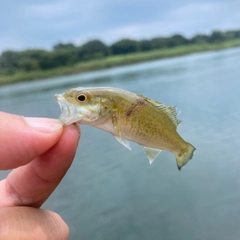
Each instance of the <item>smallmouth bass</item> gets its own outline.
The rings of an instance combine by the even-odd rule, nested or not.
[[[60,107],[62,112],[59,119],[66,125],[74,123],[85,124],[104,130],[110,133],[122,144],[131,150],[128,140],[135,142],[142,145],[150,163],[152,163],[159,153],[163,150],[167,150],[171,152],[175,155],[177,164],[179,170],[192,158],[195,148],[189,143],[185,141],[177,132],[177,126],[182,122],[177,119],[176,107],[166,106],[163,104],[147,98],[139,94],[136,94],[122,89],[107,87],[80,88],[82,87],[68,90],[62,94],[56,94],[55,97]]]

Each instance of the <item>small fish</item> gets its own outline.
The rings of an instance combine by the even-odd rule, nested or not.
[[[183,140],[176,130],[181,121],[177,120],[177,115],[176,108],[171,106],[166,106],[163,104],[147,98],[139,94],[137,94],[121,89],[108,87],[82,88],[81,87],[68,90],[62,94],[56,94],[55,97],[60,107],[62,112],[59,119],[66,125],[73,123],[86,124],[106,131],[110,133],[122,144],[126,147],[131,150],[128,140],[135,142],[142,145],[150,163],[152,163],[159,153],[163,150],[167,150],[171,152],[175,155],[177,164],[179,170],[192,158],[195,148],[189,143]]]

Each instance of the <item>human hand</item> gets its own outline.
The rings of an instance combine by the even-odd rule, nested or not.
[[[0,181],[0,239],[9,239],[13,240],[30,239],[68,239],[69,231],[68,227],[58,214],[50,211],[39,209],[61,181],[72,162],[74,157],[80,135],[79,129],[76,125],[71,125],[63,128],[60,122],[54,119],[26,118],[19,116],[0,112],[0,170],[13,169],[5,180]]]

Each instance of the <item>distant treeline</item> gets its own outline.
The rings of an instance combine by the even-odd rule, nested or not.
[[[116,42],[109,46],[98,40],[92,40],[80,46],[77,46],[71,43],[64,44],[60,43],[54,46],[53,50],[49,51],[38,49],[32,49],[21,51],[14,51],[8,50],[3,52],[0,56],[0,75],[10,75],[20,71],[28,72],[30,71],[51,69],[62,66],[68,66],[73,65],[78,62],[82,62],[101,58],[109,56],[139,52],[151,51],[157,49],[164,49],[178,46],[191,44],[218,43],[239,38],[240,38],[240,30],[234,30],[225,32],[219,31],[214,31],[208,35],[200,34],[188,39],[181,35],[177,34],[170,37],[159,37],[148,40],[140,40],[140,41],[129,39],[123,39]]]

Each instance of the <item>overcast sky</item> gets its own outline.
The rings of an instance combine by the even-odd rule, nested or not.
[[[28,48],[41,48],[50,49],[56,44],[60,42],[65,43],[70,42],[79,45],[91,39],[99,39],[109,44],[122,38],[145,39],[152,38],[158,36],[168,36],[172,34],[179,33],[187,37],[192,36],[197,33],[208,33],[214,30],[240,29],[240,0],[216,0],[214,1],[208,0],[114,0],[28,0],[7,0],[0,3],[0,53],[5,49],[22,50]]]

